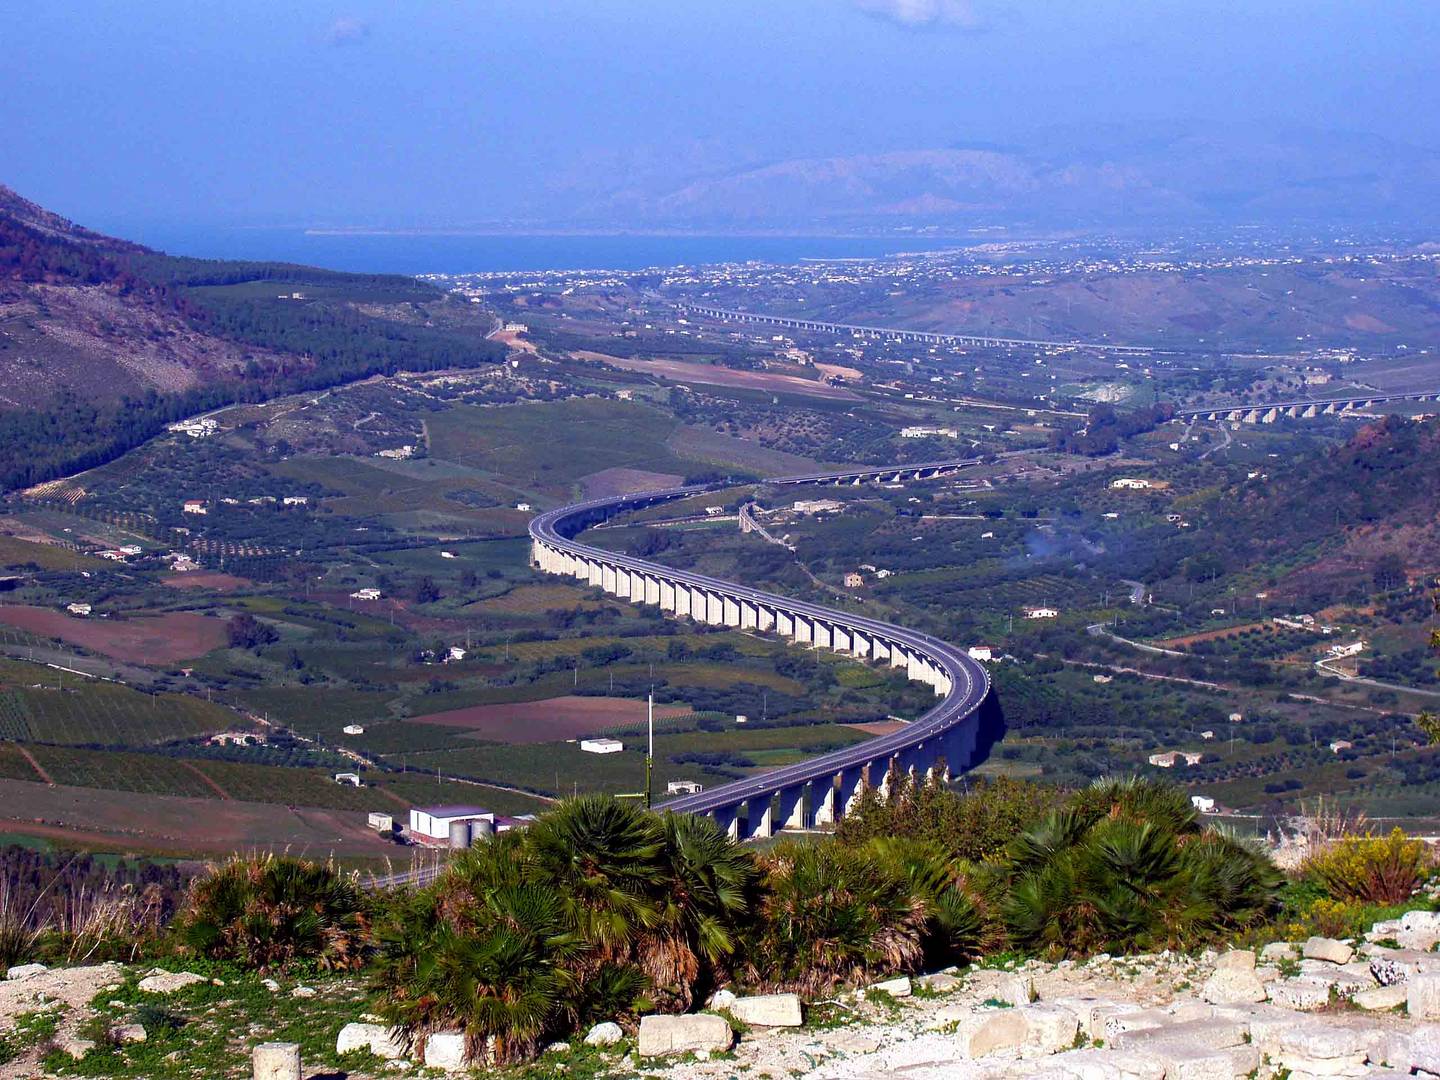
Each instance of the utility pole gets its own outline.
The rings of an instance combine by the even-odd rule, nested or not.
[[[648,744],[646,760],[645,793],[645,806],[648,811],[652,805],[652,786],[654,742],[653,701],[653,690],[647,697],[647,714]]]

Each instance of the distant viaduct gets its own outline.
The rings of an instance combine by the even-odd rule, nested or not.
[[[623,599],[710,624],[763,632],[894,668],[933,689],[940,701],[922,716],[892,733],[796,764],[665,802],[658,809],[709,815],[737,839],[765,838],[779,829],[831,825],[853,807],[867,784],[884,790],[894,769],[917,777],[954,774],[975,764],[999,735],[1002,723],[986,669],[961,649],[932,636],[875,619],[793,599],[594,547],[574,539],[582,530],[619,513],[713,490],[719,485],[696,485],[575,503],[540,514],[530,524],[533,564],[543,571],[571,577]],[[942,475],[976,464],[969,460],[882,469],[861,469],[776,478],[765,482],[782,485],[852,483]]]
[[[681,311],[723,321],[756,324],[789,329],[912,343],[995,348],[1076,348],[1128,355],[1147,355],[1156,351],[1150,347],[1087,341],[1036,340],[958,333],[942,333],[811,320],[802,318],[737,311],[695,304],[682,304]]]
[[[1224,420],[1248,423],[1273,423],[1283,417],[1296,418],[1312,418],[1324,415],[1344,415],[1394,401],[1440,401],[1440,392],[1421,391],[1409,393],[1397,393],[1274,402],[1256,405],[1212,406],[1176,410],[1176,418],[1194,418],[1215,421]]]

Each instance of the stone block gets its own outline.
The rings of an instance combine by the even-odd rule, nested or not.
[[[1022,1014],[1027,1027],[1025,1045],[1046,1054],[1054,1054],[1061,1051],[1074,1048],[1079,1028],[1079,1020],[1075,1013],[1068,1009],[1054,1004],[1031,1004],[1016,1010]]]
[[[737,999],[737,995],[732,991],[728,989],[722,989],[715,992],[712,996],[709,1003],[709,1008],[714,1010],[729,1009]]]
[[[443,1031],[430,1034],[425,1041],[423,1060],[425,1067],[447,1072],[457,1072],[463,1070],[468,1064],[468,1057],[465,1034],[461,1031]]]
[[[908,975],[895,978],[872,984],[867,988],[869,990],[883,992],[895,998],[902,998],[911,997],[913,990],[912,984]]]
[[[731,1014],[747,1025],[770,1027],[799,1027],[803,1022],[801,1003],[798,995],[791,993],[760,995],[737,998],[730,1007]]]
[[[148,1034],[143,1025],[136,1023],[131,1024],[117,1025],[111,1028],[109,1033],[111,1038],[118,1044],[131,1044],[147,1042]]]
[[[16,981],[30,978],[45,973],[48,969],[45,964],[32,963],[13,966],[8,968],[6,974],[6,979]]]
[[[1237,950],[1228,951],[1220,955],[1215,962],[1215,971],[1253,971],[1256,966],[1256,954],[1251,950]]]
[[[301,1065],[300,1046],[296,1043],[269,1042],[256,1045],[252,1052],[252,1066],[253,1080],[301,1080]]]
[[[620,1042],[624,1036],[623,1031],[619,1025],[613,1022],[602,1022],[593,1026],[586,1035],[584,1041],[586,1045],[598,1047],[612,1046]]]
[[[1304,943],[1301,955],[1306,959],[1321,960],[1336,964],[1346,964],[1353,958],[1354,950],[1348,943],[1336,939],[1313,936]]]
[[[73,1037],[62,1037],[56,1041],[56,1049],[75,1060],[83,1059],[88,1053],[96,1047],[96,1043],[92,1040]]]
[[[729,1050],[733,1040],[733,1034],[726,1018],[711,1014],[670,1015],[652,1014],[643,1017],[639,1029],[638,1052],[641,1057],[651,1057],[692,1052],[712,1052]]]
[[[1170,1048],[1164,1055],[1166,1080],[1234,1080],[1255,1075],[1263,1063],[1263,1055],[1256,1047],[1247,1045],[1219,1048],[1209,1048],[1202,1045]]]
[[[1314,976],[1300,976],[1293,978],[1276,980],[1267,985],[1267,995],[1270,1001],[1282,1007],[1299,1011],[1311,1011],[1325,1006],[1330,1002],[1331,984]]]
[[[1128,1002],[1116,1002],[1101,998],[1073,996],[1054,999],[1053,1003],[1064,1007],[1075,1013],[1078,1019],[1081,1031],[1091,1040],[1106,1038],[1105,1023],[1108,1018],[1141,1011],[1141,1006]]]
[[[1159,1027],[1122,1032],[1113,1039],[1113,1046],[1118,1049],[1149,1051],[1159,1053],[1178,1047],[1200,1046],[1209,1049],[1221,1049],[1245,1044],[1249,1029],[1246,1024],[1227,1017],[1218,1017],[1174,1023]]]
[[[1440,973],[1440,957],[1433,953],[1411,949],[1391,950],[1387,949],[1381,950],[1371,947],[1369,962],[1371,976],[1382,985],[1390,985],[1407,982],[1413,975],[1425,973]]]
[[[141,979],[137,985],[139,990],[150,993],[172,993],[198,983],[209,982],[206,977],[190,972],[170,972],[157,970]]]
[[[1440,975],[1428,974],[1418,974],[1407,981],[1407,1010],[1410,1017],[1417,1020],[1433,1020],[1440,1019]]]
[[[384,1060],[396,1060],[405,1057],[404,1047],[385,1026],[374,1023],[348,1023],[337,1034],[336,1053],[343,1054],[358,1050],[365,1050]]]
[[[913,987],[936,993],[947,993],[959,988],[963,981],[957,976],[948,972],[938,972],[918,976],[912,980]]]
[[[1356,993],[1352,999],[1353,1003],[1359,1008],[1371,1011],[1380,1011],[1392,1009],[1407,1003],[1409,989],[1403,984],[1391,984],[1377,987]]]
[[[1296,944],[1287,942],[1272,942],[1263,946],[1260,955],[1260,961],[1267,963],[1276,963],[1286,960],[1298,958],[1300,949]]]
[[[1240,1004],[1264,1001],[1266,997],[1266,986],[1257,975],[1253,966],[1253,954],[1251,954],[1252,966],[1248,969],[1240,967],[1218,969],[1202,987],[1200,995],[1204,1001],[1214,1004]]]
[[[1370,1056],[1370,1061],[1388,1064],[1393,1068],[1406,1071],[1416,1069],[1429,1073],[1440,1074],[1440,1025],[1422,1024],[1405,1033],[1388,1033]]]
[[[1166,1072],[1166,1061],[1157,1055],[1131,1051],[1105,1049],[1083,1049],[1066,1051],[1046,1060],[1043,1064],[1049,1068],[1059,1070],[1059,1074],[1073,1080],[1164,1080]]]
[[[962,1021],[956,1034],[957,1046],[963,1056],[969,1058],[979,1058],[998,1051],[1016,1049],[1024,1045],[1029,1033],[1029,1026],[1021,1009],[1007,1008],[987,1010],[971,1016]]]

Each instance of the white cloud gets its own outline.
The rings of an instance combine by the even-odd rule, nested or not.
[[[351,17],[338,17],[330,24],[325,33],[325,41],[332,46],[343,46],[356,43],[368,37],[370,30],[369,24],[362,19]]]
[[[878,17],[912,28],[935,27],[947,27],[970,31],[979,31],[988,28],[988,20],[977,9],[973,0],[852,0],[860,9]]]

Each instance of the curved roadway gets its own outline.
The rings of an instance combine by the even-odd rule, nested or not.
[[[676,581],[840,626],[853,628],[916,653],[939,667],[949,679],[950,689],[941,702],[899,731],[792,765],[660,804],[657,809],[704,813],[776,792],[780,788],[836,776],[841,771],[888,759],[919,744],[933,740],[970,718],[980,707],[991,689],[987,670],[959,648],[930,635],[893,624],[789,598],[581,543],[572,538],[584,529],[618,513],[717,489],[723,484],[704,484],[583,501],[547,511],[532,519],[528,530],[532,539],[572,555],[606,562],[633,571]],[[783,477],[768,483],[822,483],[840,477],[891,476],[917,467],[905,466]],[[920,468],[961,468],[976,462],[969,460],[934,463]]]

